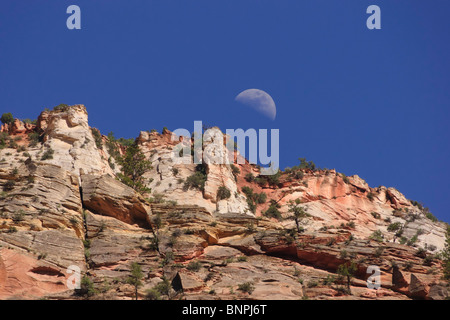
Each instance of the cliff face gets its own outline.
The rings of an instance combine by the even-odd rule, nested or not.
[[[162,288],[165,280],[169,282],[168,290],[160,290],[161,298],[212,299],[387,299],[442,299],[448,296],[448,284],[442,280],[442,261],[435,256],[444,249],[446,224],[431,220],[428,212],[419,205],[414,205],[395,189],[382,187],[371,188],[359,176],[346,177],[333,170],[300,169],[295,172],[283,172],[276,183],[254,182],[247,174],[258,175],[259,169],[253,165],[205,165],[206,179],[203,190],[185,187],[186,179],[196,172],[196,165],[176,163],[170,155],[179,139],[166,130],[162,133],[142,131],[136,141],[153,168],[144,175],[151,193],[141,195],[115,178],[121,169],[108,146],[109,140],[90,127],[85,106],[77,105],[42,112],[36,124],[25,124],[18,120],[1,128],[6,140],[0,156],[0,299],[79,299],[87,297],[106,299],[133,299],[134,288],[127,283],[132,262],[139,263],[143,272],[143,283],[138,292],[142,299],[148,289]],[[69,289],[70,266],[76,266],[86,278],[92,279],[94,289],[87,294]],[[297,232],[295,221],[290,219],[289,202],[300,198],[309,216],[301,221],[302,232]],[[379,266],[381,274],[381,289],[369,290],[366,285],[369,265]],[[351,262],[356,266],[349,290],[337,274],[338,267]],[[252,207],[242,187],[250,187],[254,194],[265,194],[267,199]],[[276,220],[262,214],[270,208],[276,208],[284,219]],[[229,197],[217,198],[218,189],[224,186],[229,190]],[[222,157],[238,157],[225,152]],[[118,153],[124,153],[125,147],[119,146]]]

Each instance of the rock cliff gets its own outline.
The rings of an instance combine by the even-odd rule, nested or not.
[[[142,285],[138,289],[138,298],[183,299],[444,299],[449,295],[448,281],[443,280],[443,263],[440,254],[445,248],[447,225],[436,220],[425,207],[407,199],[397,189],[382,187],[372,188],[358,176],[347,177],[333,170],[320,170],[305,166],[279,172],[272,180],[259,176],[259,168],[246,162],[240,165],[179,163],[172,155],[180,141],[189,146],[189,137],[179,138],[165,128],[162,133],[142,131],[135,141],[152,167],[144,173],[146,191],[140,193],[120,181],[121,168],[120,159],[128,147],[89,126],[86,108],[81,105],[56,107],[53,111],[43,111],[34,124],[17,120],[1,127],[0,155],[0,299],[134,299],[135,290],[128,280],[133,262],[142,268]],[[368,266],[378,266],[381,276],[381,287],[377,290],[367,288]],[[75,265],[83,278],[81,289],[73,290],[67,284]],[[308,215],[297,222],[292,217],[296,199]],[[350,284],[340,276],[339,269],[354,265]],[[202,185],[192,188],[188,183],[198,171]],[[230,155],[225,148],[220,157],[233,159],[240,156],[237,151]]]

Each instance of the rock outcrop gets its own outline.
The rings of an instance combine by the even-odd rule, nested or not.
[[[59,110],[49,111],[44,111],[38,119],[37,127],[43,131],[44,142],[43,147],[44,153],[52,149],[52,159],[45,160],[51,163],[56,164],[60,166],[64,169],[79,175],[81,171],[86,174],[90,173],[103,174],[114,174],[107,161],[109,157],[103,149],[98,147],[95,139],[93,133],[88,124],[88,115],[86,109],[83,105],[76,105]]]
[[[148,190],[141,194],[120,181],[118,157],[126,152],[127,146],[102,135],[89,125],[86,109],[83,105],[63,106],[41,113],[35,125],[17,120],[0,128],[12,143],[1,145],[0,153],[0,299],[134,299],[135,289],[127,282],[133,262],[139,264],[143,271],[142,286],[138,288],[138,298],[187,299],[365,299],[423,299],[442,300],[449,296],[449,284],[443,280],[443,263],[439,256],[445,246],[446,224],[438,221],[422,206],[405,198],[397,189],[384,187],[372,188],[358,176],[347,177],[333,170],[295,169],[279,173],[272,181],[259,176],[259,168],[244,161],[240,165],[221,164],[205,161],[200,167],[191,160],[191,137],[178,137],[165,128],[162,133],[142,131],[135,142],[153,167],[143,175]],[[377,290],[367,288],[368,266],[379,267],[382,286]],[[309,215],[296,225],[289,204],[298,199]],[[84,287],[73,291],[67,283],[75,268],[80,271]],[[338,274],[339,267],[354,263],[355,269],[349,285]],[[185,182],[200,169],[204,186],[192,187]],[[213,156],[225,159],[241,157],[237,151],[232,154],[226,149],[216,149]],[[190,151],[183,162],[180,158],[179,142]],[[265,212],[279,211],[280,221]],[[202,148],[205,153],[212,142],[208,140]],[[227,190],[220,198],[219,190]]]
[[[239,192],[237,184],[230,165],[224,164],[211,164],[205,163],[207,173],[204,190],[191,189],[187,190],[183,188],[185,180],[196,171],[197,164],[194,164],[192,159],[184,163],[177,158],[179,150],[174,147],[179,143],[184,142],[182,138],[176,136],[166,129],[162,135],[156,132],[141,132],[137,140],[142,150],[152,162],[153,169],[144,176],[151,182],[147,186],[152,189],[155,194],[161,194],[168,200],[175,201],[179,204],[195,204],[206,208],[211,212],[219,212],[224,213],[231,212],[248,214],[252,215],[248,208],[244,195]],[[230,198],[221,200],[217,198],[217,193],[220,186],[226,187],[230,192]],[[228,152],[225,148],[218,157],[224,160],[229,158]],[[183,139],[189,150],[191,149],[191,145],[187,139]],[[205,143],[202,149],[206,149],[209,143]],[[174,152],[178,153],[174,158]]]
[[[139,223],[148,225],[149,215],[151,211],[150,206],[142,196],[130,187],[125,185],[119,181],[108,175],[90,175],[81,175],[81,193],[84,207],[94,213],[113,217],[129,224]]]

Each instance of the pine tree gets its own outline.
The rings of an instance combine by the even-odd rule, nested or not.
[[[299,198],[294,201],[290,200],[289,205],[289,209],[288,211],[293,214],[293,215],[288,218],[291,219],[295,221],[297,229],[297,232],[300,233],[301,229],[300,224],[303,219],[309,216],[304,207],[300,206],[301,202]]]
[[[445,246],[442,256],[443,256],[444,266],[444,277],[446,280],[450,280],[450,225],[447,225],[446,239]]]
[[[11,113],[6,113],[2,114],[2,115],[0,119],[1,122],[5,124],[9,124],[13,122],[14,122],[14,118]]]
[[[119,179],[125,184],[131,187],[137,191],[143,193],[149,192],[151,190],[146,187],[147,180],[142,176],[147,172],[152,169],[151,162],[147,160],[145,156],[138,146],[136,142],[127,148],[125,155],[119,159],[119,162],[122,167],[122,173],[118,174]]]
[[[350,287],[351,281],[351,280],[357,270],[357,266],[355,262],[352,261],[338,266],[337,272],[340,277],[345,278],[346,278],[347,282],[347,290],[350,295],[351,293]]]
[[[134,262],[131,265],[131,274],[127,280],[127,282],[135,287],[135,299],[138,300],[138,288],[143,285],[142,284],[141,280],[143,277],[143,275],[141,267],[138,263]]]

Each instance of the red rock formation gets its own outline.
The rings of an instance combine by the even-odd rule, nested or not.
[[[110,157],[107,137],[95,141],[87,121],[87,112],[82,104],[53,111],[42,112],[35,127],[17,121],[1,129],[12,137],[25,137],[22,142],[27,152],[15,152],[10,148],[0,149],[0,184],[4,191],[0,197],[0,299],[22,296],[26,298],[54,297],[79,298],[65,287],[65,267],[75,264],[104,292],[94,298],[131,299],[134,293],[132,286],[120,284],[128,278],[131,262],[139,262],[145,275],[143,288],[137,293],[142,297],[145,291],[159,283],[162,276],[172,281],[177,279],[185,295],[172,294],[177,298],[204,299],[300,299],[305,297],[321,299],[445,299],[449,290],[442,281],[442,262],[433,256],[444,248],[445,224],[428,219],[425,211],[413,205],[397,189],[384,187],[372,188],[358,176],[346,177],[333,170],[316,170],[304,169],[294,174],[282,172],[277,183],[246,182],[246,174],[259,175],[260,169],[246,160],[236,166],[240,172],[233,171],[231,166],[207,164],[204,190],[184,188],[186,179],[196,172],[196,164],[175,163],[171,156],[175,145],[185,140],[164,129],[163,134],[142,131],[136,140],[144,154],[152,163],[153,168],[144,175],[152,191],[145,198],[115,178],[121,167]],[[351,296],[342,287],[342,283],[336,280],[338,266],[354,261],[357,269],[351,282]],[[254,193],[267,194],[267,202],[257,205],[256,216],[249,214],[247,201],[242,191],[243,186],[251,187]],[[299,198],[309,216],[298,223],[304,230],[298,234],[288,203]],[[382,288],[372,291],[366,287],[367,269],[371,264],[380,267]],[[283,218],[281,222],[264,216],[272,200],[276,202]],[[26,135],[33,130],[47,136],[43,144],[27,145]],[[251,281],[255,287],[252,294],[239,290],[239,285]],[[217,191],[222,185],[230,191],[230,198],[218,199]],[[238,152],[226,152],[222,156],[236,159],[241,157]],[[120,155],[127,151],[125,146],[117,144]],[[42,156],[51,149],[53,159]]]

